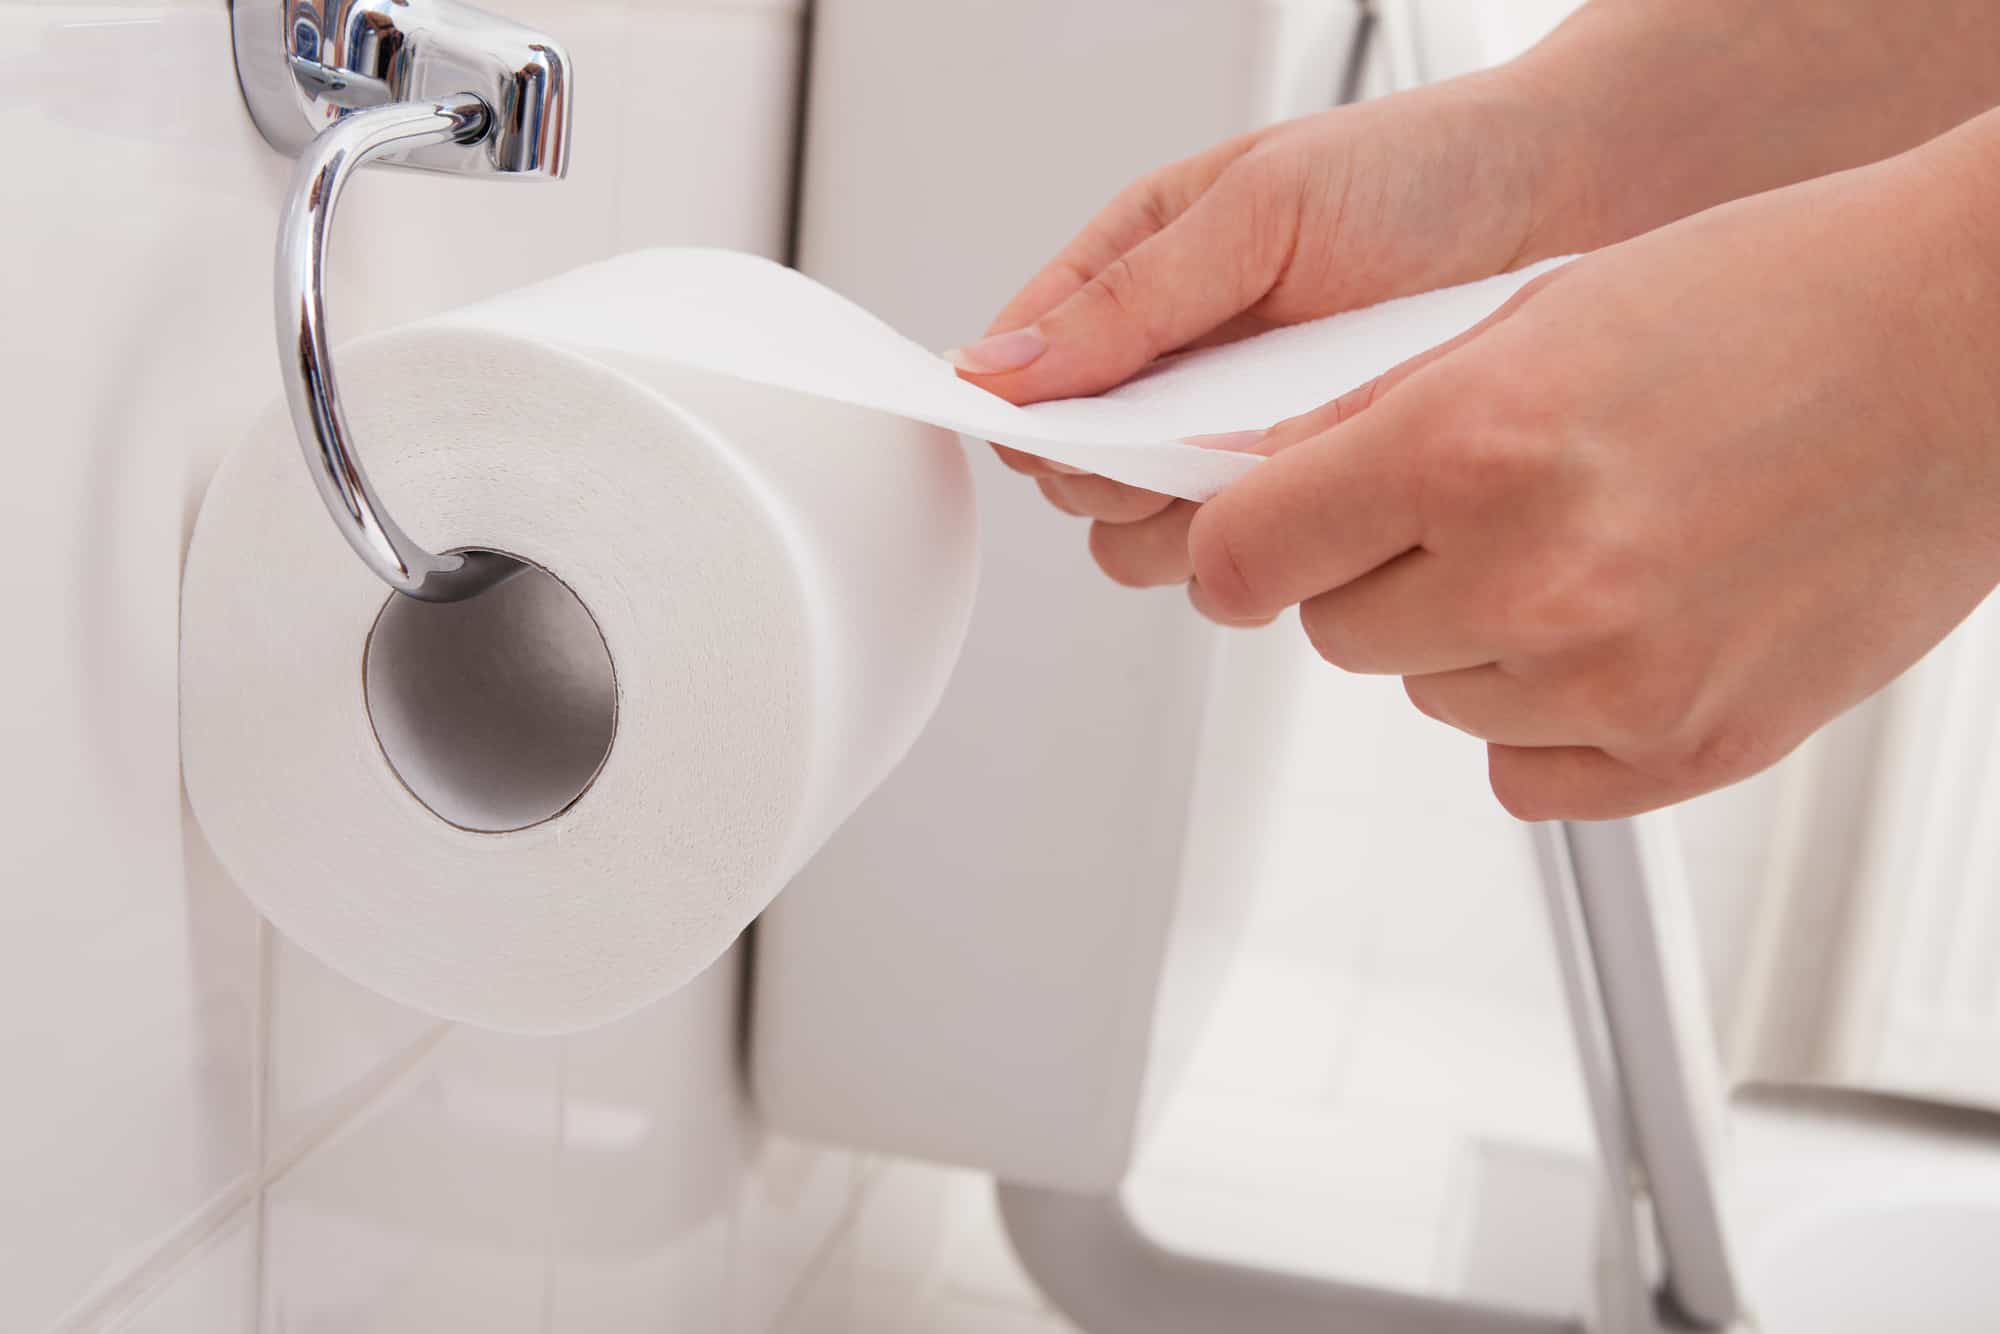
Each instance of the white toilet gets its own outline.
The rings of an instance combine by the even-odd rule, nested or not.
[[[1586,1328],[1616,1334],[1695,1329],[1784,1334],[1987,1334],[2000,1324],[2000,1116],[1832,1089],[1746,1088],[1725,1096],[1710,1041],[1678,848],[1665,816],[1611,824],[1547,827],[1539,832],[1562,965],[1605,1161],[1629,1163],[1639,1187],[1604,1216],[1598,1308]]]
[[[1887,1099],[1774,1089],[1740,1096],[1732,1108],[1733,1213],[1737,1221],[1739,1269],[1750,1308],[1764,1334],[1877,1334],[1881,1331],[1920,1331],[1924,1334],[1990,1334],[2000,1322],[2000,1118]]]
[[[760,925],[751,1047],[758,1100],[773,1126],[801,1135],[989,1170],[998,1180],[1002,1215],[1019,1258],[1053,1303],[1089,1334],[1672,1334],[1692,1330],[1772,1334],[1989,1334],[2000,1329],[2000,1117],[1827,1090],[1724,1090],[1709,1035],[1676,843],[1661,820],[1537,828],[1556,944],[1606,1174],[1594,1297],[1587,1310],[1542,1315],[1290,1276],[1168,1252],[1132,1223],[1117,1195],[1157,1099],[1172,1085],[1175,1053],[1204,1006],[1233,904],[1119,884],[1055,917],[1074,929],[1050,941],[1050,886],[1025,886],[1015,895],[868,874],[877,840],[907,837],[923,803],[906,794],[903,812],[869,813]]]

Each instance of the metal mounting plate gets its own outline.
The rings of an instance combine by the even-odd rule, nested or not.
[[[559,43],[536,31],[453,0],[231,0],[235,65],[246,105],[264,138],[280,151],[295,158],[313,137],[349,111],[470,92],[487,104],[493,130],[478,144],[433,144],[384,153],[379,160],[431,170],[465,173],[561,177],[567,170],[570,123],[570,61]]]

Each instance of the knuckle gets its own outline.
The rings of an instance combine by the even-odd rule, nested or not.
[[[1108,211],[1134,218],[1148,231],[1156,231],[1168,225],[1174,213],[1170,197],[1176,190],[1179,174],[1175,166],[1156,170],[1138,178],[1115,196]]]
[[[1703,683],[1697,675],[1667,672],[1625,684],[1608,709],[1607,731],[1614,737],[1613,747],[1630,755],[1632,766],[1678,793],[1689,794],[1714,788],[1756,774],[1783,756],[1785,747],[1757,719],[1712,717]]]
[[[1558,709],[1581,740],[1627,754],[1653,772],[1677,769],[1692,746],[1701,693],[1693,682],[1660,662],[1634,661],[1634,654],[1624,654],[1608,659],[1602,655],[1584,667],[1563,672],[1550,683]]]
[[[1631,634],[1644,624],[1652,595],[1648,564],[1638,538],[1612,524],[1578,536],[1553,535],[1541,542],[1538,552],[1515,563],[1511,588],[1504,591],[1499,602],[1513,636],[1528,650],[1545,653],[1601,643]]]
[[[1304,412],[1282,420],[1270,427],[1259,447],[1258,452],[1269,454],[1280,452],[1331,429],[1354,414],[1342,405],[1358,391],[1351,392]]]
[[[1647,767],[1689,791],[1703,791],[1745,778],[1765,768],[1781,756],[1783,750],[1773,746],[1761,728],[1737,722],[1725,722],[1699,732],[1690,732],[1661,742],[1659,755],[1648,758]]]
[[[1227,167],[1216,185],[1218,194],[1240,222],[1241,243],[1231,258],[1240,269],[1243,288],[1258,292],[1260,302],[1297,261],[1304,206],[1304,173],[1301,154],[1265,146],[1252,149]]]
[[[1253,224],[1246,235],[1259,236],[1281,229],[1283,221],[1297,217],[1303,181],[1302,159],[1298,153],[1269,145],[1251,149],[1230,163],[1218,177],[1214,189]]]
[[[1158,347],[1153,325],[1153,315],[1140,275],[1129,254],[1114,259],[1093,279],[1088,288],[1117,321],[1136,331],[1149,354],[1166,349]]]
[[[1483,408],[1459,406],[1446,410],[1443,419],[1436,423],[1436,444],[1425,471],[1436,506],[1453,516],[1486,512],[1515,503],[1525,493],[1542,489],[1558,471],[1562,452],[1557,441],[1548,434],[1511,424],[1497,425],[1487,419]]]
[[[1762,729],[1738,723],[1724,723],[1693,745],[1689,760],[1690,775],[1705,786],[1716,786],[1746,777],[1767,767],[1782,756],[1782,747],[1774,745]]]
[[[1683,762],[1693,760],[1704,744],[1698,722],[1700,691],[1692,680],[1675,672],[1630,673],[1624,680],[1613,705],[1611,721],[1623,743],[1643,747]]]
[[[1326,408],[1326,427],[1333,428],[1352,420],[1373,405],[1381,391],[1384,377],[1377,377],[1335,399]]]
[[[1493,358],[1474,356],[1446,358],[1430,371],[1441,378],[1429,399],[1432,413],[1427,433],[1425,469],[1436,505],[1450,514],[1482,513],[1516,506],[1524,493],[1547,493],[1551,486],[1578,472],[1587,453],[1573,437],[1573,415],[1563,411],[1565,394],[1546,379],[1529,380]]]
[[[1279,139],[1268,139],[1251,147],[1233,159],[1221,174],[1219,181],[1226,187],[1254,193],[1283,190],[1298,183],[1306,158],[1295,148]]]

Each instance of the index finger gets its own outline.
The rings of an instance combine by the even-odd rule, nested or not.
[[[1244,135],[1152,172],[1131,184],[1095,215],[1004,307],[989,325],[987,333],[999,333],[1030,325],[1068,299],[1115,261],[1172,222],[1213,184],[1225,169],[1252,146],[1255,135]]]

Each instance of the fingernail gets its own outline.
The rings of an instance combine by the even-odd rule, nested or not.
[[[1014,471],[1037,477],[1049,474],[1082,475],[1087,471],[1019,449],[989,441],[1002,463]]]
[[[968,345],[947,350],[941,356],[960,369],[977,374],[996,374],[1018,370],[1032,363],[1047,350],[1048,342],[1038,327],[1032,326],[989,336]]]
[[[1224,616],[1209,606],[1198,579],[1190,577],[1185,586],[1188,599],[1198,613],[1218,625],[1229,628],[1254,628],[1266,622],[1260,619],[1241,619]]]
[[[1265,430],[1248,430],[1232,432],[1191,436],[1186,438],[1185,443],[1203,448],[1237,452],[1257,452],[1258,447],[1269,433]]]

